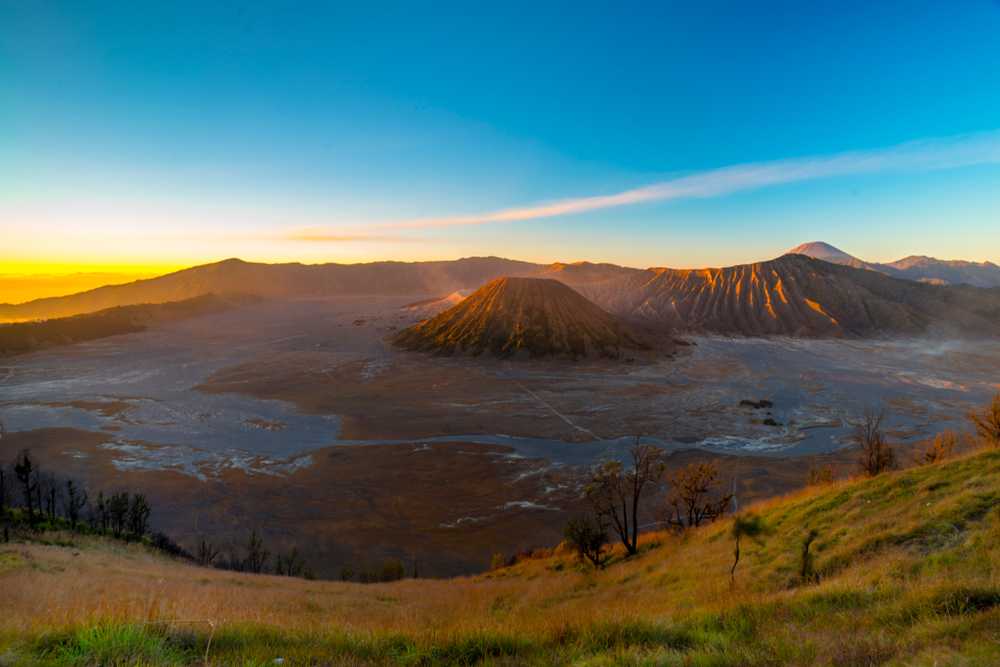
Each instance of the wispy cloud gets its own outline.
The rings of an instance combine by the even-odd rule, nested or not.
[[[848,152],[832,155],[736,165],[687,175],[638,188],[607,195],[587,196],[469,215],[422,218],[386,223],[378,227],[389,229],[422,228],[512,222],[549,218],[644,203],[696,198],[709,198],[774,186],[844,176],[913,171],[929,171],[985,164],[1000,164],[1000,131],[911,142],[877,150]]]
[[[390,234],[355,234],[331,232],[320,228],[307,228],[265,235],[258,237],[268,240],[299,241],[306,242],[335,243],[381,242],[399,243],[404,242],[423,242],[423,238]]]

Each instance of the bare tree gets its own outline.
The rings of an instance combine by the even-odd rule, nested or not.
[[[990,447],[1000,448],[1000,391],[992,399],[990,404],[978,412],[976,411],[971,412],[969,416],[973,423],[978,437],[983,444]]]
[[[0,464],[0,516],[4,515],[5,513],[10,493],[9,484],[9,478],[3,464]],[[6,438],[6,429],[4,423],[0,420],[0,444]]]
[[[8,501],[9,492],[8,485],[8,477],[4,466],[0,463],[0,516],[5,514]]]
[[[63,504],[64,515],[70,523],[72,529],[76,529],[83,509],[87,504],[88,499],[86,491],[76,486],[72,479],[66,480],[66,490],[64,495]]]
[[[22,450],[15,461],[14,468],[15,475],[18,481],[21,485],[29,520],[33,522],[35,517],[34,510],[34,504],[38,489],[38,476],[37,467],[32,459],[28,450]]]
[[[219,550],[211,544],[204,538],[201,538],[196,555],[196,560],[198,564],[207,567],[213,566],[219,555]]]
[[[127,517],[127,524],[129,532],[136,537],[141,537],[147,532],[149,517],[151,513],[151,508],[146,498],[143,494],[135,493],[132,497],[129,507]]]
[[[255,528],[251,533],[246,548],[247,554],[244,560],[244,570],[250,572],[258,574],[264,571],[270,553],[264,549],[262,540]]]
[[[630,555],[637,553],[638,519],[641,498],[646,488],[661,477],[663,469],[663,451],[657,447],[640,443],[640,439],[636,436],[635,443],[630,450],[631,464],[628,468],[618,461],[605,462],[596,468],[589,483],[585,489],[585,496],[598,516],[603,518],[614,530]]]
[[[855,429],[854,440],[861,450],[861,456],[859,463],[865,473],[870,476],[875,476],[892,469],[895,465],[895,456],[885,437],[882,427],[885,416],[884,409],[866,408],[862,420]]]
[[[103,491],[99,491],[96,503],[94,522],[96,526],[102,534],[108,531],[110,523],[110,515],[108,509],[108,502],[105,498]]]
[[[57,515],[57,508],[59,496],[58,489],[58,484],[54,475],[49,474],[43,476],[39,474],[39,496],[44,499],[44,513],[48,520],[54,522]],[[42,509],[41,504],[38,508]]]
[[[833,468],[829,465],[819,466],[814,465],[810,467],[808,474],[808,485],[813,486],[822,485],[832,483],[834,476]]]
[[[126,492],[119,492],[110,496],[106,503],[106,509],[111,529],[115,537],[121,537],[127,528],[128,524],[129,502],[129,494]]]
[[[300,577],[304,576],[305,570],[305,564],[296,547],[293,547],[287,556],[279,555],[277,557],[275,567],[275,574],[293,577]]]
[[[696,527],[707,521],[712,521],[724,514],[733,499],[733,493],[721,491],[718,466],[715,462],[691,463],[675,472],[669,481],[670,489],[666,502],[665,521],[678,528]]]
[[[608,539],[607,530],[603,517],[596,515],[585,515],[570,519],[566,525],[564,534],[566,539],[576,552],[581,561],[588,560],[596,569],[602,569],[611,555],[606,549]]]

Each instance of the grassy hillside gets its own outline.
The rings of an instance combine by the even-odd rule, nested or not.
[[[760,545],[746,539],[734,589],[727,579],[732,558],[731,518],[682,535],[646,534],[639,556],[625,560],[618,555],[604,571],[589,570],[561,550],[477,577],[365,585],[234,574],[180,564],[137,547],[87,541],[0,545],[0,662],[23,664],[191,664],[207,655],[211,664],[325,664],[403,663],[757,665],[1000,664],[1000,450],[874,478],[822,486],[752,508],[771,530]],[[819,534],[813,546],[818,583],[801,581],[799,572],[802,538],[813,528]]]

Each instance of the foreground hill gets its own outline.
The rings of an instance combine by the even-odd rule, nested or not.
[[[238,574],[194,567],[138,548],[69,536],[37,543],[0,545],[0,576],[5,614],[0,614],[0,653],[9,664],[195,664],[207,657],[212,665],[275,664],[556,664],[775,665],[992,665],[1000,663],[1000,509],[1000,451],[993,451],[866,480],[824,485],[754,507],[768,530],[759,543],[745,538],[734,587],[728,582],[733,553],[730,518],[682,535],[646,534],[637,557],[622,559],[620,552],[603,572],[584,567],[561,548],[479,577],[366,585]],[[812,530],[815,577],[800,577],[803,539]]]
[[[959,260],[942,260],[925,256],[911,256],[889,263],[870,263],[857,258],[829,244],[822,242],[810,242],[789,250],[789,254],[800,254],[832,263],[876,271],[893,277],[922,282],[945,285],[949,284],[956,285],[963,284],[985,288],[993,288],[1000,287],[1000,266],[990,262],[981,263]]]
[[[31,322],[0,324],[0,357],[25,353],[60,345],[65,345],[98,339],[121,334],[141,332],[154,325],[224,311],[252,300],[252,297],[218,297],[214,293],[176,302],[116,307],[82,315]]]
[[[501,278],[488,283],[454,306],[432,318],[400,332],[393,339],[396,344],[407,349],[448,354],[457,352],[478,355],[486,352],[503,357],[522,355],[534,357],[553,356],[578,358],[591,356],[618,357],[624,350],[647,349],[638,332],[592,303],[558,280],[527,278]]]
[[[609,311],[628,318],[639,318],[682,331],[740,335],[779,335],[813,337],[913,335],[939,330],[953,335],[995,335],[1000,325],[1000,290],[986,290],[965,286],[938,286],[891,278],[876,272],[833,264],[800,255],[787,255],[771,261],[717,269],[692,270],[654,269],[639,277],[579,288],[586,296]]]

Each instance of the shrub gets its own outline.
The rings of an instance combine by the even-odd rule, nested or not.
[[[977,436],[984,445],[995,448],[1000,446],[1000,391],[993,398],[990,404],[980,411],[972,411],[969,416],[975,428]]]
[[[679,470],[669,479],[670,491],[667,500],[666,521],[678,528],[696,527],[707,521],[712,521],[724,514],[733,498],[733,493],[719,491],[720,482],[718,466],[715,462],[691,463]]]
[[[400,580],[405,577],[405,567],[401,560],[397,559],[387,559],[382,563],[380,580],[384,582],[388,582]]]
[[[490,570],[498,570],[507,566],[507,562],[506,558],[503,553],[497,552],[492,555],[490,565]]]
[[[832,483],[834,476],[833,468],[829,465],[823,466],[814,466],[810,467],[808,477],[808,485],[812,486],[823,485]]]
[[[856,428],[853,439],[862,451],[859,463],[865,473],[870,476],[876,476],[895,467],[895,456],[885,437],[882,427],[885,416],[884,410],[880,409],[869,408],[865,410],[861,423]]]
[[[586,515],[570,519],[566,525],[564,533],[566,540],[572,547],[580,560],[588,560],[595,568],[602,569],[610,556],[610,552],[606,548],[608,539],[607,528],[599,516]]]
[[[958,442],[958,435],[953,431],[944,431],[944,432],[936,434],[929,448],[924,454],[924,462],[927,464],[937,463],[951,457]]]
[[[165,534],[161,532],[154,532],[150,538],[150,542],[153,547],[169,555],[187,559],[193,559],[190,553]]]

